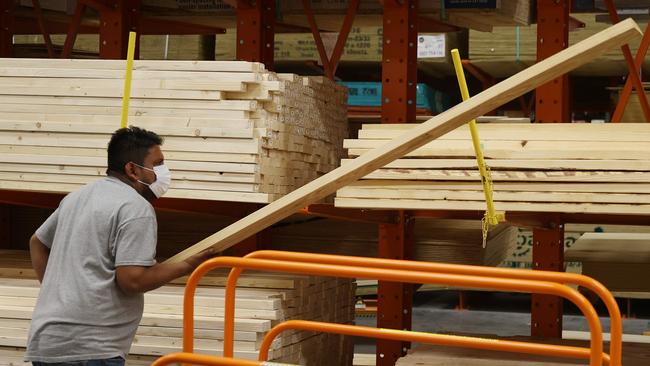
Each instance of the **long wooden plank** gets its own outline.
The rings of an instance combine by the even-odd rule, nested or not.
[[[182,314],[156,314],[144,313],[140,325],[151,326],[177,326],[182,320]],[[236,330],[261,332],[269,330],[271,326],[271,321],[262,319],[241,319],[239,317],[235,323]],[[33,311],[32,307],[8,306],[0,306],[3,316],[18,319],[31,319]],[[196,327],[202,329],[223,329],[223,317],[217,317],[196,316]]]
[[[611,142],[600,144],[587,141],[576,141],[562,145],[552,141],[482,141],[484,154],[487,159],[614,159],[646,159],[650,149],[650,145],[645,142]],[[454,156],[465,157],[471,157],[474,153],[471,141],[448,140],[446,141],[435,141],[420,148],[407,155],[413,157],[450,157]],[[384,140],[345,140],[344,147],[348,149],[351,156],[357,156],[383,145]]]
[[[33,134],[28,132],[0,131],[0,144],[9,145],[40,146],[92,148],[106,145],[107,141],[106,137],[101,135],[92,135],[68,133],[45,133]],[[233,153],[256,153],[260,151],[260,145],[258,139],[210,138],[204,138],[198,141],[194,138],[188,137],[173,137],[165,140],[163,146],[168,150],[177,151],[200,152]]]
[[[56,78],[67,77],[82,78],[105,79],[124,79],[124,70],[96,69],[65,69],[49,67],[47,68],[6,67],[0,67],[0,76],[5,77],[29,77]],[[237,73],[219,72],[199,73],[191,71],[170,71],[148,70],[134,70],[132,76],[133,80],[144,79],[175,79],[212,81],[229,80],[243,82],[252,82],[261,81],[261,75],[256,73]]]
[[[86,134],[112,134],[116,129],[115,124],[76,123],[29,122],[15,121],[0,119],[0,130],[5,131],[53,132],[70,132]],[[159,123],[155,128],[156,133],[162,136],[206,137],[235,138],[254,138],[254,128],[233,129],[211,128],[171,128]],[[144,126],[137,126],[145,128]]]
[[[248,298],[243,298],[237,297],[236,304],[237,309],[260,310],[279,310],[281,303],[280,299]],[[35,305],[35,300],[38,296],[39,291],[39,287],[28,287],[0,285],[1,298],[9,297],[14,299],[18,298],[33,299],[34,303],[22,303],[31,306]],[[150,293],[145,293],[145,304],[182,306],[183,300],[182,294]],[[212,307],[223,310],[224,296],[218,297],[195,296],[195,305],[201,307]],[[2,323],[6,325],[6,323],[3,319]]]
[[[172,198],[195,199],[201,199],[234,202],[265,203],[269,203],[272,199],[272,195],[265,193],[237,192],[206,190],[170,189],[166,196]],[[40,192],[68,193],[77,189],[81,188],[84,184],[76,183],[57,183],[43,182],[21,181],[7,181],[0,181],[0,189],[9,190],[29,191]]]
[[[69,167],[92,167],[106,170],[106,157],[63,155],[53,155],[49,156],[36,154],[13,154],[0,150],[0,164],[5,163],[12,163],[19,164],[26,167],[30,165],[65,165]],[[193,171],[198,172],[233,173],[251,174],[256,172],[256,168],[254,164],[232,163],[204,162],[200,161],[180,161],[172,159],[165,159],[167,165],[174,171]],[[86,149],[80,149],[82,154]]]
[[[647,123],[605,124],[564,123],[560,124],[487,124],[477,126],[481,141],[556,141],[560,143],[568,141],[638,142],[650,140],[650,127]],[[359,132],[359,139],[367,140],[379,139],[388,140],[414,127],[414,124],[403,124],[403,127],[395,124],[365,124]],[[463,126],[440,137],[439,140],[470,140],[471,136],[468,127]]]
[[[230,163],[257,163],[260,157],[256,154],[232,153],[201,152],[176,151],[165,149],[165,158],[171,160],[178,160],[183,162],[184,166],[192,166],[193,163],[200,162],[209,162],[229,164]],[[106,148],[86,148],[64,147],[40,146],[0,145],[0,158],[2,154],[39,155],[50,155],[76,157],[97,157],[106,158]]]
[[[0,99],[0,110],[4,116],[8,112],[25,112],[32,113],[39,110],[46,111],[51,114],[74,114],[76,113],[84,115],[94,114],[103,115],[114,115],[117,121],[121,111],[121,107],[116,106],[74,105],[65,105],[56,103],[50,104],[27,104],[3,103]],[[191,110],[159,107],[149,108],[134,106],[129,111],[129,116],[159,117],[198,118],[251,119],[251,111],[247,110],[198,109]],[[51,107],[55,104],[56,108]]]
[[[602,214],[629,214],[648,215],[650,212],[650,204],[606,204],[584,203],[551,203],[529,202],[495,202],[496,209],[508,211],[537,212],[556,212]],[[340,207],[365,209],[404,209],[427,210],[485,210],[485,201],[480,201],[424,200],[416,200],[400,199],[396,200],[386,199],[368,199],[346,198],[335,198],[335,206]]]
[[[141,127],[153,129],[162,126],[172,128],[204,128],[227,129],[246,129],[253,128],[255,120],[249,119],[233,119],[189,116],[176,117],[170,116],[158,116],[154,117],[137,115],[130,115],[129,122]],[[59,113],[45,109],[43,112],[36,112],[33,110],[25,112],[20,112],[8,110],[2,112],[2,118],[6,120],[24,121],[37,123],[39,122],[44,123],[48,122],[57,123],[92,123],[114,125],[119,125],[119,114],[102,114],[98,113],[92,114],[71,114]]]
[[[258,105],[257,101],[237,100],[189,100],[182,98],[175,100],[169,100],[147,99],[135,97],[130,99],[129,104],[135,108],[156,109],[160,108],[165,109],[198,110],[204,110],[245,111],[253,111],[257,109]],[[18,105],[22,104],[35,105],[56,105],[57,109],[61,106],[120,107],[122,98],[118,96],[110,97],[88,97],[66,96],[44,96],[38,95],[34,96],[14,95],[2,95],[2,101],[3,105]]]
[[[94,97],[111,98],[122,97],[123,89],[115,88],[102,88],[100,84],[93,88],[83,88],[52,86],[48,87],[14,86],[6,86],[0,85],[3,88],[0,94],[4,98],[8,96],[26,96],[31,98],[35,96],[74,97]],[[220,91],[184,90],[152,89],[140,88],[135,87],[131,91],[131,97],[141,99],[163,99],[171,101],[174,100],[201,100],[218,101],[224,99],[224,93]]]
[[[180,261],[209,247],[214,247],[218,250],[222,250],[240,242],[251,235],[294,213],[299,209],[317,200],[334,193],[337,189],[357,180],[375,170],[462,125],[468,121],[493,109],[575,68],[596,58],[607,50],[638,38],[642,33],[634,21],[628,19],[605,30],[540,62],[462,103],[421,124],[379,148],[364,154],[352,164],[338,168],[307,184],[207,238],[169,259],[172,262]]]
[[[140,79],[132,81],[132,86],[136,89],[153,89],[176,90],[213,91],[238,92],[247,92],[247,86],[244,82],[229,80],[211,81],[193,80]],[[27,77],[0,77],[0,86],[5,88],[12,87],[48,87],[55,86],[61,88],[73,88],[77,89],[105,87],[111,89],[119,88],[120,84],[123,84],[123,80],[117,79],[112,79],[68,78],[49,78]],[[249,85],[257,85],[257,82]],[[4,89],[2,93],[7,92]]]
[[[5,181],[19,181],[34,182],[74,184],[88,184],[105,175],[83,175],[51,173],[4,172],[0,170],[0,180]],[[238,192],[257,192],[258,184],[254,183],[227,182],[213,181],[203,178],[199,181],[183,180],[185,179],[176,179],[172,180],[170,190],[196,190],[215,191]]]
[[[241,61],[236,62],[228,61],[169,60],[134,60],[133,68],[137,70],[182,71],[230,72],[255,72],[264,70],[264,65],[260,63]],[[110,69],[123,71],[125,67],[125,60],[107,60],[63,59],[46,59],[47,64],[58,69]],[[41,68],[44,62],[43,59],[35,58],[0,58],[0,64],[10,67],[16,67]]]
[[[537,182],[527,183],[502,182],[493,186],[494,191],[549,192],[576,192],[599,193],[639,193],[646,194],[650,193],[650,184],[638,183],[535,183]],[[482,190],[481,182],[447,182],[425,181],[383,180],[363,180],[351,184],[350,187],[377,188],[399,190]]]
[[[509,181],[554,182],[591,182],[650,183],[650,173],[646,172],[594,171],[507,171],[496,170],[491,172],[491,177],[494,182]],[[417,169],[381,169],[370,173],[363,179],[428,180],[465,181],[469,180],[480,181],[480,173],[476,170],[439,170]]]
[[[650,194],[643,195],[637,194],[615,194],[564,192],[534,192],[494,191],[493,197],[496,202],[506,201],[531,202],[563,202],[586,203],[625,203],[632,204],[637,203],[650,204]],[[409,199],[432,200],[480,201],[485,198],[482,191],[421,190],[367,189],[357,189],[349,187],[345,187],[337,191],[337,198],[344,198],[383,199]]]
[[[14,164],[0,163],[0,172],[27,173],[38,173],[68,175],[75,175],[90,176],[94,178],[106,176],[106,166],[91,166],[91,167],[67,165],[50,165],[34,164],[30,163],[26,164]],[[227,173],[208,171],[187,171],[174,169],[173,174],[174,180],[193,181],[201,181],[231,183],[252,183],[260,184],[261,179],[257,174],[239,173]],[[177,165],[175,161],[169,161],[167,166]]]
[[[559,170],[563,171],[580,170],[601,170],[605,171],[609,170],[620,171],[650,171],[650,160],[617,160],[611,159],[595,160],[573,159],[528,159],[487,159],[486,164],[493,170],[515,169],[550,170]],[[383,168],[404,169],[478,169],[476,165],[476,159],[432,159],[422,158],[420,159],[399,159],[388,164]],[[353,159],[342,159],[342,165],[350,163]]]

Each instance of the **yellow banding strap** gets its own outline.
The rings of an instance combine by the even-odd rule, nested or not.
[[[135,49],[136,41],[136,32],[129,32],[129,36],[127,56],[127,60],[123,94],[122,101],[122,110],[120,127],[123,128],[127,127],[128,117],[128,111],[130,95],[131,88],[132,72]]]
[[[487,210],[482,221],[483,235],[483,247],[486,243],[488,230],[491,225],[496,225],[500,222],[505,221],[505,213],[501,211],[497,212],[494,207],[492,187],[492,182],[489,167],[486,165],[481,145],[475,120],[471,120],[469,124],[473,145],[475,152],[484,192]],[[463,101],[470,99],[462,64],[459,53],[457,49],[453,49],[451,52],[457,78]]]

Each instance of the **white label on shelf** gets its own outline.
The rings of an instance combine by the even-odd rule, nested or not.
[[[417,58],[441,58],[446,56],[445,34],[436,34],[434,35],[419,35],[418,38],[417,54]]]

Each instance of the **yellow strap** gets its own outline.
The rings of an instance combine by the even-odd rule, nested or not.
[[[135,49],[136,39],[136,32],[129,32],[129,38],[127,56],[127,60],[123,96],[122,101],[121,128],[127,127],[128,117],[128,111],[130,95],[131,88],[132,72]]]
[[[501,222],[505,221],[505,213],[496,211],[494,207],[492,188],[492,181],[488,166],[486,165],[481,145],[475,120],[471,120],[469,124],[473,145],[475,152],[484,192],[487,208],[485,215],[482,221],[483,235],[483,246],[485,246],[487,239],[487,233],[490,225],[495,225]],[[457,78],[463,101],[470,99],[462,64],[459,53],[457,49],[453,49],[451,52]]]

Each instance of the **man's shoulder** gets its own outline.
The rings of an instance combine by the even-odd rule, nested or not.
[[[116,178],[108,176],[95,181],[66,196],[65,200],[71,201],[72,204],[81,204],[86,205],[92,202],[92,206],[96,209],[110,211],[126,220],[139,217],[155,217],[155,213],[150,203],[139,194],[131,187]]]

